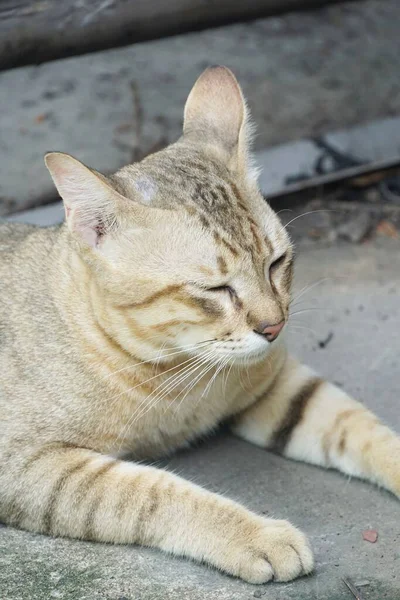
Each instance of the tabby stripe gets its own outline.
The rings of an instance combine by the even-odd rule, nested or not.
[[[122,522],[125,518],[125,514],[127,509],[131,510],[132,504],[136,502],[135,495],[140,499],[141,505],[135,518],[135,541],[141,542],[144,534],[146,525],[158,508],[160,503],[159,487],[162,477],[158,476],[156,480],[146,489],[148,485],[148,474],[142,472],[137,474],[133,480],[129,480],[126,486],[120,492],[120,497],[116,509],[116,516]],[[163,496],[168,496],[167,489],[163,492]]]
[[[268,249],[268,252],[271,256],[273,253],[273,246],[271,242],[267,236],[265,238],[264,236],[264,241]]]
[[[140,472],[135,475],[133,479],[128,479],[126,484],[119,492],[119,499],[116,508],[116,515],[119,521],[123,521],[125,517],[126,510],[132,506],[132,501],[136,490],[141,487],[141,483],[146,477],[146,473]]]
[[[38,461],[45,456],[50,453],[57,451],[68,449],[74,449],[78,447],[76,445],[65,442],[56,442],[49,444],[42,447],[35,453],[28,457],[24,463],[20,475],[24,476],[34,463]]]
[[[258,234],[257,227],[257,226],[252,223],[250,223],[250,228],[253,235],[253,237],[257,252],[260,253],[261,253],[262,249],[262,245]]]
[[[247,208],[244,204],[241,194],[238,187],[235,183],[231,182],[230,183],[230,187],[233,194],[235,196],[238,203],[244,211],[248,212]]]
[[[221,242],[231,253],[234,257],[237,257],[239,255],[239,251],[229,242],[226,239],[222,238],[221,237]]]
[[[61,442],[56,442],[42,447],[38,451],[27,458],[16,476],[24,478],[31,467],[38,461],[50,453],[54,453],[54,451],[67,449],[70,448],[76,448],[76,446],[72,444]],[[23,520],[26,515],[26,511],[17,496],[13,498],[10,508],[10,523],[16,527],[20,527]],[[6,461],[12,456],[11,451],[6,459],[4,467],[10,468]]]
[[[208,230],[210,227],[210,223],[206,217],[201,213],[200,212],[199,217],[200,221],[204,228]]]
[[[183,165],[189,169],[196,170],[196,169],[202,172],[207,173],[208,171],[208,167],[206,167],[203,163],[187,160],[186,161],[182,161],[182,165]]]
[[[150,325],[149,328],[153,330],[164,332],[173,327],[184,325],[198,325],[198,321],[191,320],[187,319],[180,319],[182,320],[175,319],[171,319],[173,320],[163,322],[159,324],[155,325]]]
[[[222,197],[225,204],[229,204],[230,202],[230,198],[228,193],[226,189],[223,185],[217,185],[216,188]]]
[[[201,308],[204,313],[212,318],[218,318],[223,316],[224,312],[223,308],[218,301],[212,299],[201,297],[194,296],[190,296],[190,300],[196,305]],[[184,304],[188,304],[187,300]]]
[[[83,535],[84,539],[91,540],[95,540],[94,529],[94,522],[97,510],[103,498],[102,490],[104,489],[101,488],[94,497],[87,511],[85,522],[83,528]],[[118,462],[117,460],[110,460],[88,476],[82,483],[80,486],[82,495],[83,497],[85,492],[89,491],[98,482],[99,478],[103,478]]]
[[[139,510],[139,513],[136,519],[136,538],[138,542],[143,541],[143,538],[147,523],[150,524],[151,517],[157,509],[159,505],[159,493],[158,489],[160,482],[158,478],[150,487],[147,493],[146,497],[143,501],[142,505]]]
[[[48,503],[43,516],[43,528],[45,532],[52,533],[54,516],[58,500],[60,495],[65,488],[68,482],[73,475],[80,471],[82,471],[93,458],[91,457],[86,457],[77,463],[66,468],[64,470],[58,478],[51,491]]]
[[[134,303],[128,303],[130,304],[125,306],[141,308],[146,307],[150,305],[161,298],[168,296],[177,291],[181,289],[182,286],[179,284],[172,284],[160,290],[149,296],[144,300],[140,302]]]
[[[224,275],[225,275],[228,273],[228,269],[227,264],[225,260],[222,256],[218,256],[217,259],[217,264],[221,274]]]
[[[284,452],[291,438],[293,431],[302,420],[309,402],[314,394],[323,383],[321,379],[317,378],[313,378],[304,385],[290,401],[289,408],[280,425],[277,431],[274,433],[273,438],[269,446],[270,449],[280,454]]]
[[[112,348],[118,352],[126,355],[126,351],[116,338],[113,338],[106,330],[99,321],[95,321],[95,325],[99,331],[100,333]]]

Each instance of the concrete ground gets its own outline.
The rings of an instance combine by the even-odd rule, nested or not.
[[[180,135],[184,103],[191,87],[202,70],[211,64],[225,64],[234,70],[248,99],[258,131],[255,142],[258,149],[400,114],[400,95],[399,62],[400,48],[398,0],[367,0],[333,5],[305,13],[296,13],[135,45],[125,48],[0,73],[0,216],[40,203],[55,192],[43,163],[43,153],[52,150],[69,152],[100,171],[111,172],[134,159],[175,139]]]
[[[167,556],[156,550],[54,539],[0,527],[0,599],[5,600],[101,600],[248,600],[261,597],[266,600],[338,600],[352,597],[341,580],[347,574],[360,585],[365,600],[399,600],[400,593],[400,504],[391,494],[363,482],[349,479],[335,472],[285,460],[224,434],[195,449],[179,454],[167,462],[165,466],[218,492],[223,492],[258,512],[289,519],[309,535],[316,557],[315,575],[287,584],[249,585],[200,565]],[[295,315],[289,334],[293,351],[306,362],[362,400],[400,433],[399,386],[400,335],[400,241],[378,237],[361,245],[335,245],[329,248],[299,244],[296,289],[320,283],[302,295],[295,310],[317,309]],[[369,528],[378,530],[378,541],[373,544],[363,540],[362,532]],[[40,220],[45,224],[61,213],[52,213],[41,212]]]

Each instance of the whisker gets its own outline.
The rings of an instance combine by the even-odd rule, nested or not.
[[[251,388],[251,383],[249,371],[250,365],[250,358],[248,357],[246,357],[245,362],[245,367],[247,379],[249,385]]]
[[[277,213],[276,211],[276,215],[278,215],[283,212],[293,212],[293,210],[291,209],[283,209],[279,210]]]
[[[241,365],[237,365],[237,369],[239,377],[239,381],[242,388],[245,393],[249,393],[249,391],[246,387],[245,383],[243,379],[244,370],[241,367]]]
[[[191,357],[183,362],[168,369],[164,370],[148,379],[144,381],[140,381],[139,383],[134,386],[123,391],[118,394],[110,399],[110,403],[111,402],[116,400],[125,394],[131,393],[134,390],[161,376],[165,375],[165,374],[194,361],[210,352],[210,350],[206,350],[197,356]],[[159,386],[152,393],[157,390]],[[173,376],[177,374],[173,374]]]
[[[170,393],[190,375],[194,372],[199,368],[205,363],[209,361],[213,353],[213,349],[204,352],[197,356],[192,359],[192,363],[188,365],[183,369],[182,369],[176,374],[178,378],[173,375],[168,378],[167,382],[165,382],[156,388],[153,393],[163,386],[165,383],[169,384],[165,388],[160,391],[155,397],[151,399],[151,407],[154,403],[154,400],[160,401],[158,400],[162,399],[158,397],[161,392],[163,398],[169,393]],[[149,394],[144,400],[145,401],[153,395]],[[143,401],[139,407],[143,404]]]
[[[225,359],[220,361],[222,363],[218,368],[218,365],[216,371],[214,374],[203,391],[203,392],[196,402],[195,405],[195,409],[200,402],[201,402],[202,398],[206,396],[211,388],[216,378],[220,372],[226,365],[229,361],[229,357]]]
[[[189,382],[189,383],[184,389],[181,393],[187,389],[187,391],[175,409],[174,414],[176,415],[179,409],[183,402],[190,392],[204,376],[207,373],[215,367],[215,364],[211,364],[207,363],[209,364],[201,371],[201,373],[196,376],[193,381]],[[179,398],[180,394],[174,399],[176,400]],[[195,405],[197,407],[198,400]],[[200,398],[204,395],[202,394]]]
[[[299,215],[298,215],[292,219],[286,224],[284,225],[280,231],[282,231],[285,229],[292,223],[298,219],[305,216],[316,213],[321,212],[338,212],[337,210],[333,209],[318,209],[316,210],[308,211]]]
[[[223,396],[226,397],[226,392],[228,380],[231,372],[234,365],[234,362],[232,362],[229,369],[228,370],[225,374],[225,384],[223,387]]]
[[[213,360],[211,363],[210,368],[205,371],[202,375],[202,376],[206,373],[211,369],[218,365],[221,359],[219,359],[217,358],[215,362]],[[211,357],[212,357],[216,358],[215,353],[215,348],[212,348],[211,351]],[[216,344],[217,347],[223,344],[220,342]],[[204,391],[202,395],[201,398],[204,394]],[[197,402],[196,405],[197,407]]]
[[[307,293],[319,285],[327,281],[335,279],[331,277],[324,277],[309,285],[304,286],[300,292],[296,295],[293,297],[292,302],[297,301],[306,293]]]
[[[157,354],[156,356],[138,363],[134,363],[123,368],[118,370],[114,371],[105,377],[106,379],[112,376],[125,371],[132,368],[151,363],[155,361],[159,363],[162,358],[168,358],[172,356],[184,353],[191,349],[200,348],[207,344],[209,344],[214,340],[208,340],[203,342],[199,342],[195,344],[189,344],[185,346],[177,346],[182,349],[176,350],[168,354],[161,357]]]
[[[326,312],[330,313],[335,312],[331,309],[330,309],[319,307],[310,307],[312,308],[302,309],[289,314],[291,317],[308,312],[318,311],[319,312]]]
[[[186,365],[186,366],[170,376],[164,381],[150,394],[143,398],[135,410],[118,437],[118,439],[123,437],[126,431],[140,418],[149,410],[150,410],[154,402],[160,394],[164,394],[168,392],[179,384],[180,378],[187,374],[197,363],[202,361],[204,358],[194,357],[190,359],[191,364]],[[150,402],[150,408],[146,403],[153,395],[158,390],[159,390],[155,397],[152,398]],[[144,411],[140,412],[143,405],[145,405]]]
[[[178,380],[172,381],[166,389],[162,389],[155,397],[151,399],[150,403],[146,406],[144,411],[136,417],[135,422],[158,404],[167,396],[172,394],[175,388],[182,384],[198,370],[206,364],[209,364],[209,357],[206,357],[185,371]],[[172,398],[169,406],[171,406],[173,401],[175,401],[185,390],[187,386],[185,386],[173,400]],[[164,411],[164,415],[168,407],[168,405]],[[192,385],[190,381],[188,385]]]
[[[212,386],[212,385],[216,378],[219,373],[229,361],[229,357],[224,359],[220,359],[220,363],[216,370],[216,371],[211,379],[208,383],[201,397],[201,398],[207,395]]]

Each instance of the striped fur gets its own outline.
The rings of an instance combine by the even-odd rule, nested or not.
[[[339,388],[318,378],[311,370],[299,364],[292,359],[288,359],[269,393],[246,411],[236,420],[233,429],[241,437],[251,442],[276,451],[290,458],[304,461],[326,467],[334,467],[350,475],[368,479],[385,487],[400,497],[400,438],[387,427],[380,423],[378,419],[360,403],[351,398]]]
[[[241,506],[167,472],[123,459],[127,456],[147,460],[170,452],[228,419],[239,436],[289,457],[339,469],[377,482],[400,495],[400,439],[359,404],[288,357],[281,337],[271,343],[257,331],[288,319],[294,254],[287,233],[258,191],[248,154],[247,112],[239,86],[228,69],[207,69],[195,86],[186,104],[184,134],[177,143],[106,179],[67,155],[50,154],[46,162],[65,203],[66,223],[60,227],[45,229],[19,225],[0,226],[0,520],[36,532],[106,542],[143,544],[208,563],[250,582],[286,581],[313,570],[313,559],[306,537],[288,522],[262,518]]]

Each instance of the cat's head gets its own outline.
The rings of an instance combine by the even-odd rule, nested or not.
[[[293,252],[286,230],[259,192],[249,156],[249,126],[246,106],[239,85],[231,72],[222,66],[206,69],[193,87],[185,106],[183,135],[175,144],[107,177],[89,169],[70,156],[58,152],[46,155],[46,164],[64,201],[71,251],[78,252],[89,274],[88,293],[103,327],[127,350],[137,355],[139,343],[141,355],[147,359],[172,356],[174,352],[202,355],[210,347],[214,357],[228,361],[258,360],[264,358],[288,317],[292,274]]]

